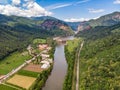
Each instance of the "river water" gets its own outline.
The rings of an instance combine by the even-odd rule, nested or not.
[[[64,44],[60,44],[58,45],[57,45],[55,50],[54,57],[54,62],[53,69],[50,76],[48,78],[45,85],[42,89],[43,90],[62,90],[63,85],[65,78],[67,70],[67,63],[65,57],[64,48]],[[71,40],[74,38],[72,37],[68,37],[66,38],[63,39]]]

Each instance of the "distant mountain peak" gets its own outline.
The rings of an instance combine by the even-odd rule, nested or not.
[[[85,22],[82,22],[79,26],[78,28],[80,29],[77,29],[80,31],[85,29],[85,27],[91,26],[89,27],[103,26],[109,26],[114,25],[120,22],[120,12],[113,12],[113,13],[102,16],[97,19],[93,19]],[[79,27],[81,27],[83,28],[79,28]]]

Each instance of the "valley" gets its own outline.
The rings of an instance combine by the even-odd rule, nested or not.
[[[81,22],[66,22],[53,17],[46,16],[40,17],[35,17],[27,18],[23,17],[13,16],[0,15],[0,90],[119,90],[120,88],[120,67],[119,69],[120,63],[120,12],[113,12],[113,13],[102,16],[98,19]]]

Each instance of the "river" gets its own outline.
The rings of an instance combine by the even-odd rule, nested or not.
[[[64,44],[60,44],[58,45],[57,45],[55,50],[54,57],[54,64],[53,69],[50,76],[48,78],[45,85],[42,90],[62,90],[64,81],[65,79],[66,74],[67,70],[67,63],[65,57],[64,48]],[[66,39],[71,40],[74,38],[72,37],[66,37],[68,38],[63,38]]]

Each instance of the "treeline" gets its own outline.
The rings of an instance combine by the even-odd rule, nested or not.
[[[76,52],[75,53],[76,49],[74,50],[75,51],[71,53],[69,52],[68,51],[65,47],[65,54],[68,66],[66,77],[64,82],[63,89],[64,90],[72,90],[73,74],[74,72],[75,56]]]
[[[64,81],[63,88],[63,90],[72,90],[72,89],[74,86],[73,87],[74,83],[73,85],[75,78],[75,76],[74,76],[76,72],[75,71],[75,67],[76,69],[75,64],[77,56],[77,50],[78,52],[77,47],[79,46],[80,40],[79,39],[75,39],[72,41],[68,41],[66,46],[65,47],[65,56],[67,61],[68,67],[66,77]]]
[[[85,38],[85,43],[82,49],[80,56],[80,90],[120,90],[120,86],[119,84],[120,80],[119,75],[120,77],[120,54],[120,24],[118,24],[113,26],[107,27],[103,27],[101,28],[97,27],[91,30],[87,31],[83,31],[82,34],[79,33],[80,36]]]

